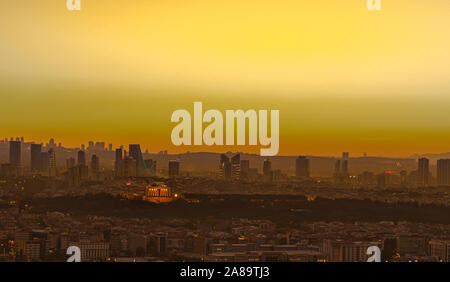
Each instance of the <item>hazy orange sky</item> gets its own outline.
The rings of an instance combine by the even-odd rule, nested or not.
[[[82,0],[82,11],[68,12],[64,0],[16,0],[3,3],[0,12],[0,90],[1,96],[0,137],[24,136],[26,140],[45,142],[52,137],[67,146],[78,146],[91,140],[112,143],[116,146],[137,143],[153,152],[166,149],[170,152],[246,150],[257,153],[260,148],[199,147],[176,147],[171,145],[170,133],[174,125],[169,122],[173,110],[186,109],[192,111],[194,101],[202,101],[205,109],[280,109],[280,154],[337,155],[346,150],[354,156],[362,155],[408,156],[415,153],[450,152],[450,0],[382,0],[382,11],[368,11],[364,0],[318,0],[314,1],[288,0],[195,0],[191,1],[161,0]]]

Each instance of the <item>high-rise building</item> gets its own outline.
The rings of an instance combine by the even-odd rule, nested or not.
[[[231,176],[233,180],[239,180],[240,178],[240,174],[241,170],[240,165],[240,154],[237,154],[231,158]]]
[[[342,159],[344,160],[348,160],[349,158],[349,152],[343,152],[342,155]]]
[[[265,181],[272,181],[272,176],[271,161],[268,159],[264,159],[263,168],[263,176]]]
[[[10,141],[9,144],[10,145],[9,152],[9,156],[10,164],[14,166],[20,166],[21,164],[21,142],[19,141]]]
[[[49,171],[49,153],[47,152],[41,152],[40,157],[40,171],[44,173],[48,173]]]
[[[122,176],[123,172],[122,169],[123,163],[122,165],[123,159],[123,152],[122,148],[119,148],[115,150],[115,175],[118,177]]]
[[[100,170],[100,161],[98,156],[94,154],[91,159],[91,170],[92,174],[94,177],[95,178],[98,174]]]
[[[68,170],[74,167],[75,167],[75,159],[71,157],[72,158],[67,159],[66,162],[66,167]]]
[[[249,160],[241,160],[240,173],[241,179],[248,180],[249,178],[250,163]]]
[[[179,175],[180,162],[177,160],[170,160],[169,163],[169,177],[172,178],[178,177]]]
[[[54,150],[52,149],[51,148],[48,152],[48,160],[49,176],[51,177],[55,177],[56,175],[56,154]]]
[[[38,171],[40,168],[40,162],[41,164],[40,157],[42,149],[42,145],[40,144],[31,144],[30,148],[31,154],[31,156],[30,167],[32,171]]]
[[[77,156],[78,160],[77,161],[78,165],[86,165],[86,161],[85,152],[83,150],[79,150]]]
[[[344,179],[347,179],[349,176],[348,167],[349,153],[347,152],[343,152],[342,155],[342,165],[341,174]]]
[[[420,158],[418,161],[418,185],[425,186],[427,186],[429,183],[430,177],[429,164],[429,160],[426,158]]]
[[[220,158],[219,173],[219,178],[226,179],[231,179],[231,164],[229,159],[225,154],[221,154]]]
[[[144,161],[140,146],[139,144],[130,144],[129,147],[129,156],[131,156],[136,162],[136,176],[143,176],[144,172]]]
[[[340,183],[342,178],[341,175],[341,163],[340,159],[338,159],[335,161],[333,177],[335,182],[336,183]]]
[[[299,156],[296,160],[296,177],[301,178],[308,178],[310,175],[310,164],[309,159],[308,159],[304,156]]]
[[[450,159],[441,159],[437,161],[437,179],[438,185],[445,186],[450,186]]]
[[[129,156],[128,157],[124,157],[123,162],[123,168],[122,166],[123,173],[123,177],[136,177],[136,160],[133,158]]]

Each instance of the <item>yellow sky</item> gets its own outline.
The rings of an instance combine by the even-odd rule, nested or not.
[[[1,134],[5,136],[20,136],[39,141],[54,137],[65,144],[74,146],[92,139],[110,142],[116,145],[139,142],[152,151],[166,149],[170,151],[223,150],[239,148],[217,148],[173,147],[170,142],[170,115],[175,109],[184,108],[191,110],[193,101],[202,101],[205,108],[228,109],[280,109],[280,154],[305,154],[328,155],[346,151],[357,154],[404,156],[414,153],[450,151],[450,113],[446,106],[450,100],[450,0],[382,0],[382,12],[367,11],[364,0],[271,1],[265,0],[195,0],[191,1],[159,0],[82,0],[81,12],[67,12],[64,0],[17,0],[6,2],[0,10],[0,91],[2,98],[0,116]]]

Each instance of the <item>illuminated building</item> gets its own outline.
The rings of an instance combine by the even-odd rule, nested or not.
[[[219,173],[219,178],[224,179],[231,179],[231,164],[229,159],[225,154],[221,154],[220,158]]]
[[[143,200],[156,203],[165,203],[170,202],[178,198],[177,194],[172,195],[172,191],[171,188],[161,183],[154,183],[145,187],[145,194],[143,198]]]

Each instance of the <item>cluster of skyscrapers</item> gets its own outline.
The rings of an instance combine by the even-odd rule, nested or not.
[[[220,154],[220,160],[218,174],[219,179],[230,180],[255,180],[259,177],[257,168],[250,168],[250,160],[241,160],[241,154],[236,154],[230,158],[225,154]],[[296,160],[296,177],[305,179],[310,177],[310,163],[309,159],[304,156],[299,156]],[[265,182],[275,181],[279,180],[281,176],[281,170],[272,170],[272,162],[268,159],[264,159],[263,164],[263,178]]]

